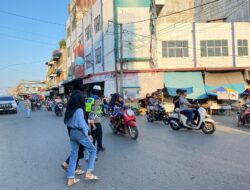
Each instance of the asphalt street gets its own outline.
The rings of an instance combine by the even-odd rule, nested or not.
[[[138,117],[139,138],[136,142],[125,136],[113,134],[108,125],[108,118],[104,118],[102,122],[104,134],[103,138],[106,151],[99,154],[94,173],[102,179],[96,183],[84,181],[83,176],[79,176],[81,180],[76,186],[69,188],[66,186],[67,174],[59,165],[67,158],[70,150],[66,127],[63,123],[63,117],[56,117],[54,113],[43,110],[32,112],[32,118],[26,119],[22,104],[19,107],[18,114],[0,114],[0,163],[2,163],[0,169],[1,173],[0,178],[0,190],[65,190],[69,189],[76,190],[185,190],[250,190],[250,129],[235,128],[234,117],[216,117],[217,131],[212,135],[206,135],[199,131],[190,131],[186,130],[174,131],[160,123],[148,124],[144,116]],[[81,160],[81,164],[86,170],[86,163]]]

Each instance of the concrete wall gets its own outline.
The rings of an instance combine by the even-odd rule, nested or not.
[[[159,16],[160,17],[164,15],[168,15],[172,13],[173,13],[194,7],[195,3],[194,0],[165,0],[165,5],[162,10]],[[194,10],[190,10],[188,11],[187,11],[170,16],[164,17],[158,19],[158,22],[163,23],[172,23],[187,22],[191,22],[194,20],[195,12]]]
[[[230,21],[239,22],[249,22],[250,20],[250,1],[248,0],[221,0],[217,2],[206,6],[204,6],[197,9],[196,10],[196,22],[204,22],[221,19],[225,19],[226,22],[232,22]],[[199,5],[211,2],[211,0],[196,0],[196,5]]]
[[[196,25],[196,45],[197,67],[205,67],[209,68],[220,67],[233,67],[233,61],[232,38],[232,30],[231,23],[201,23]],[[158,31],[160,31],[158,34],[158,66],[163,69],[170,68],[194,68],[194,50],[193,41],[192,24],[190,23],[184,24],[177,26],[171,30],[161,32],[162,29],[166,28],[173,27],[173,24],[163,24],[159,25]],[[250,67],[250,23],[235,23],[235,41],[236,63],[236,67]],[[229,56],[207,57],[201,57],[200,44],[200,40],[228,40],[228,46]],[[188,40],[189,57],[172,58],[168,57],[166,58],[162,57],[162,41],[170,41],[173,40]],[[240,39],[248,39],[248,47],[249,55],[242,57],[238,56],[237,40]]]

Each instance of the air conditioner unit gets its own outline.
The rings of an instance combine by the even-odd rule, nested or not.
[[[250,69],[246,70],[245,71],[245,80],[250,81]]]

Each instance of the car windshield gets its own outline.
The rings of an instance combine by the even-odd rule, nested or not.
[[[14,100],[13,97],[0,97],[0,101],[13,101]]]

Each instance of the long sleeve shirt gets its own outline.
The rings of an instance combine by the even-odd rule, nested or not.
[[[78,108],[75,112],[72,118],[68,121],[67,126],[73,129],[77,129],[82,130],[85,135],[88,136],[89,128],[89,127],[84,118],[84,114],[82,109],[80,108]]]

